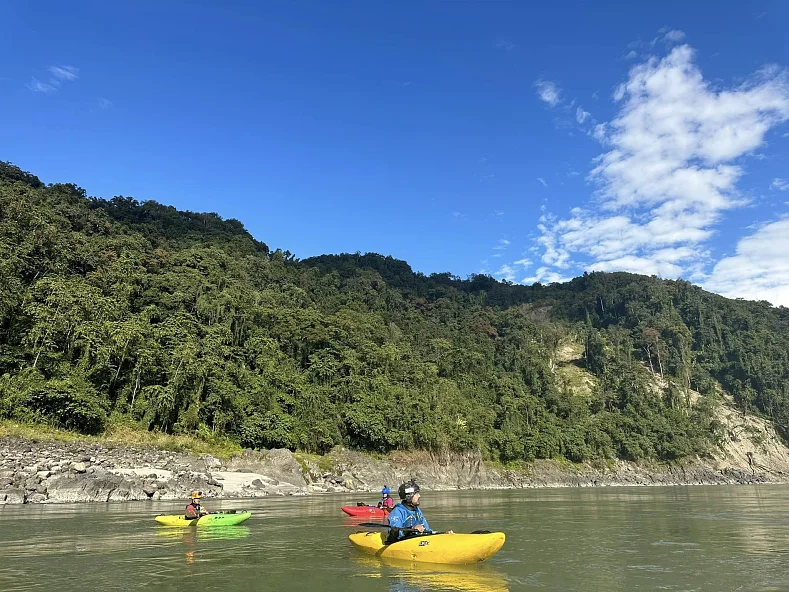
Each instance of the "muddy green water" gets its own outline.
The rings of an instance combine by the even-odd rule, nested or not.
[[[153,515],[180,511],[184,503],[148,503],[29,506],[0,506],[0,587],[1,591],[78,590],[221,590],[227,592],[255,590],[356,591],[464,590],[469,591],[540,590],[628,591],[653,590],[734,591],[789,590],[789,486],[568,489],[478,492],[424,492],[423,508],[434,530],[502,530],[508,535],[504,548],[487,563],[459,568],[435,566],[389,566],[355,552],[346,535],[360,529],[339,511],[339,505],[376,497],[321,496],[212,502],[208,509],[251,509],[253,517],[245,526],[183,531],[156,526]]]

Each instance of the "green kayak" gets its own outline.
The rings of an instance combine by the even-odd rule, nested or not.
[[[156,522],[165,526],[179,526],[183,527],[190,526],[197,526],[201,527],[210,526],[231,526],[240,524],[251,518],[251,513],[246,511],[238,512],[221,512],[208,514],[196,519],[186,519],[184,515],[159,515],[155,517]]]

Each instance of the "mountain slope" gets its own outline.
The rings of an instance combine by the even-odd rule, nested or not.
[[[0,417],[49,423],[88,433],[102,432],[110,422],[130,423],[151,430],[230,438],[247,447],[284,447],[322,452],[338,444],[365,450],[481,450],[486,457],[503,461],[563,457],[578,461],[602,458],[671,459],[713,452],[725,434],[718,413],[721,384],[742,408],[774,420],[779,433],[786,436],[789,413],[789,311],[760,303],[727,300],[681,281],[673,282],[629,274],[589,274],[562,285],[515,286],[482,275],[463,280],[447,274],[415,274],[405,262],[374,254],[327,256],[298,261],[289,252],[273,251],[249,235],[239,222],[126,198],[94,199],[72,184],[43,185],[35,176],[0,163]]]

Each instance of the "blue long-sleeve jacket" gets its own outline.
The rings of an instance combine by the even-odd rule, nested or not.
[[[411,528],[416,525],[421,524],[427,532],[431,530],[426,519],[418,507],[412,510],[401,504],[397,504],[389,514],[388,519],[389,525],[400,528]],[[397,537],[390,537],[389,541],[401,539],[406,534],[401,531],[392,531],[397,533]]]

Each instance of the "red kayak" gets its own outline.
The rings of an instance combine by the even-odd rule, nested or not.
[[[342,506],[341,508],[343,512],[351,516],[358,517],[383,518],[387,516],[388,512],[376,506],[364,505],[358,505],[356,506]]]

